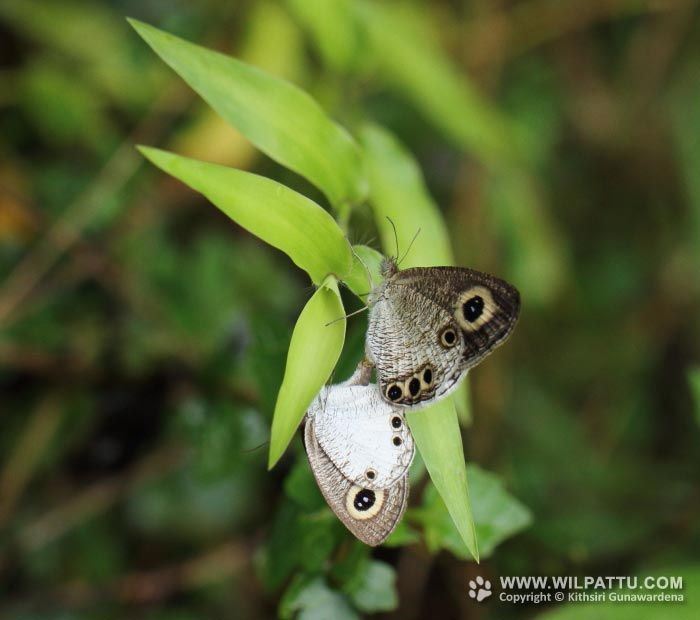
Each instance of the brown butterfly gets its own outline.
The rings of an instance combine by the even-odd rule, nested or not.
[[[517,289],[503,280],[475,270],[455,267],[433,267],[399,270],[394,259],[387,259],[382,266],[383,283],[374,289],[369,297],[370,315],[365,347],[368,361],[375,366],[381,395],[389,402],[407,406],[436,401],[451,393],[468,371],[507,339],[516,324],[520,308],[520,297]]]

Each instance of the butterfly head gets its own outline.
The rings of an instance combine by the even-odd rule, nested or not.
[[[384,257],[381,263],[380,268],[380,272],[384,279],[387,279],[393,276],[399,271],[398,267],[397,258],[390,256],[388,257]]]

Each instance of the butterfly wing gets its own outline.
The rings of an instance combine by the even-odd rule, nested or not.
[[[520,303],[518,291],[505,281],[474,270],[451,267],[410,268],[391,275],[373,298],[366,341],[367,357],[375,364],[382,396],[389,401],[402,405],[413,405],[446,396],[454,390],[463,376],[509,336],[518,318]]]
[[[313,425],[315,434],[321,449],[345,477],[364,488],[383,489],[393,484],[405,475],[412,461],[415,449],[412,436],[405,422],[401,409],[384,401],[375,385],[342,385],[325,388],[311,406],[307,414]]]
[[[394,484],[386,489],[371,490],[363,488],[344,476],[323,451],[316,437],[312,420],[308,420],[305,429],[305,444],[311,468],[323,495],[331,509],[352,533],[363,542],[372,546],[380,545],[395,528],[406,508],[408,496],[408,476],[405,475]]]

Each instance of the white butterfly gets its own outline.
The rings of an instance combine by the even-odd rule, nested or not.
[[[406,507],[408,496],[408,470],[415,452],[414,442],[401,408],[386,402],[375,384],[359,385],[354,378],[344,384],[324,387],[308,410],[304,435],[306,448],[313,473],[329,506],[354,535],[367,544],[375,546],[384,541],[399,521]]]

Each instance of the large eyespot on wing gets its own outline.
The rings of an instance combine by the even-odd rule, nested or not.
[[[500,309],[496,303],[490,290],[484,286],[478,285],[472,287],[460,294],[456,303],[454,316],[457,322],[462,329],[467,332],[473,332],[477,331],[499,313]]]
[[[346,494],[345,508],[353,519],[362,520],[370,519],[376,516],[382,508],[384,501],[384,492],[381,490],[374,490],[363,488],[357,485],[353,485]]]
[[[305,445],[312,471],[321,491],[329,506],[342,522],[359,540],[371,546],[376,546],[382,543],[394,529],[402,516],[407,504],[409,488],[407,474],[387,489],[375,490],[365,489],[344,477],[340,471],[324,453],[316,438],[312,420],[308,420],[304,430]]]
[[[518,319],[520,302],[517,290],[503,281],[498,281],[498,286],[488,286],[484,284],[477,284],[469,287],[459,294],[453,308],[453,316],[463,333],[463,360],[467,368],[474,366],[508,338]]]

